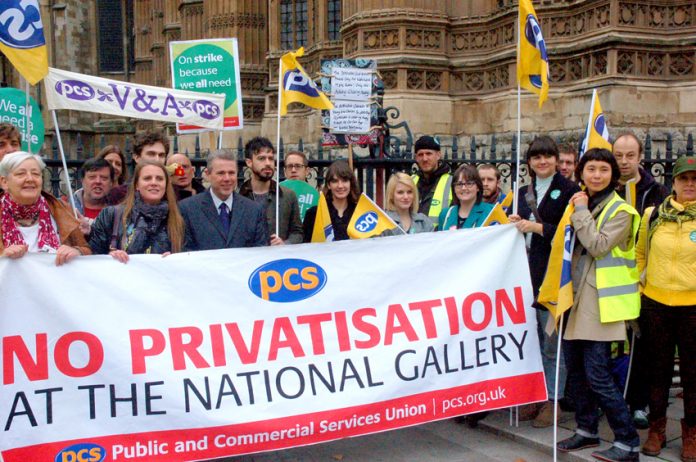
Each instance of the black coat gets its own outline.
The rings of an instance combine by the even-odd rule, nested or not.
[[[337,241],[350,239],[350,238],[347,232],[349,222],[356,207],[356,204],[350,201],[342,217],[338,215],[338,212],[331,201],[327,201],[328,208],[334,235],[334,240]],[[304,238],[304,242],[311,242],[318,206],[314,206],[307,210],[303,223]]]
[[[551,250],[551,244],[559,222],[562,217],[571,197],[580,190],[578,185],[563,177],[560,173],[556,173],[547,192],[539,204],[538,210],[543,228],[543,236],[535,233],[532,234],[531,243],[528,253],[528,258],[533,289],[535,298],[543,281],[546,271]],[[522,187],[519,192],[518,214],[524,219],[528,219],[533,213],[524,198],[528,188],[535,186],[535,179],[532,184]]]

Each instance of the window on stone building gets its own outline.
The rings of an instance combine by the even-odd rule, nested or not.
[[[124,58],[128,60],[129,68],[133,70],[134,58],[132,45],[128,47],[128,53],[124,54],[124,33],[129,33],[127,43],[132,44],[134,39],[132,35],[133,25],[133,0],[98,0],[98,38],[99,68],[100,72],[125,72],[125,63]]]
[[[341,0],[328,0],[328,36],[329,40],[340,40],[341,36],[340,34],[341,20]]]
[[[280,5],[280,32],[281,48],[286,49],[295,49],[306,44],[308,32],[308,4],[307,0],[281,0]]]

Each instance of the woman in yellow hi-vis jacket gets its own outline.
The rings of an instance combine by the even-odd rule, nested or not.
[[[568,374],[566,387],[576,400],[576,434],[558,443],[558,450],[566,452],[599,445],[598,431],[599,407],[603,410],[616,437],[611,448],[593,453],[594,458],[606,461],[639,461],[639,437],[636,431],[627,405],[619,388],[614,382],[610,373],[611,341],[625,341],[626,333],[625,320],[638,318],[640,303],[638,288],[638,275],[635,262],[635,240],[640,218],[637,212],[614,192],[620,175],[619,168],[611,152],[604,149],[591,149],[584,154],[577,167],[576,176],[587,189],[572,196],[571,202],[576,208],[570,219],[577,235],[572,260],[572,279],[574,291],[574,304],[570,311],[563,339],[563,346]]]
[[[646,209],[641,225],[637,247],[637,257],[638,269],[643,277],[643,304],[640,321],[643,342],[646,347],[645,361],[650,365],[648,375],[650,416],[650,432],[641,452],[655,457],[666,444],[666,415],[670,387],[672,383],[675,345],[679,350],[681,382],[684,390],[684,418],[682,422],[682,462],[696,462],[696,221],[696,156],[684,156],[677,160],[673,169],[673,192],[659,207]]]

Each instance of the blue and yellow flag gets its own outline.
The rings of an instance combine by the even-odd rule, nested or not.
[[[482,227],[501,224],[508,224],[509,220],[503,209],[501,203],[496,203],[486,219],[482,225]]]
[[[559,223],[553,238],[551,251],[546,273],[538,294],[537,301],[548,309],[557,322],[561,315],[573,306],[572,263],[572,256],[575,238],[575,233],[570,221],[570,217],[574,211],[574,205],[569,203]]]
[[[324,242],[330,242],[334,240],[334,234],[330,216],[326,199],[322,191],[320,193],[319,200],[314,224],[312,234],[311,242],[315,243]]]
[[[362,193],[359,199],[348,226],[347,232],[351,239],[363,239],[378,235],[387,230],[398,228],[398,226],[383,210],[366,195]]]
[[[289,52],[281,57],[281,66],[282,84],[279,85],[280,91],[280,105],[279,110],[281,116],[287,114],[287,105],[294,102],[299,102],[311,107],[318,109],[334,109],[333,105],[326,95],[318,89],[316,85],[310,78],[296,59],[302,57],[304,53],[303,46],[295,52]]]
[[[48,61],[43,26],[40,14],[38,0],[3,0],[0,4],[0,50],[25,79],[33,86],[45,77],[48,72]]]
[[[541,108],[548,95],[549,85],[549,69],[547,49],[535,11],[530,0],[519,0],[519,17],[518,34],[519,38],[517,54],[517,79],[520,86],[534,93],[539,95],[539,107]]]
[[[611,151],[612,146],[609,140],[610,139],[605,117],[597,94],[597,90],[595,88],[593,91],[591,104],[588,123],[586,130],[585,138],[583,141],[580,153],[581,158],[586,151],[595,148],[602,148]]]
[[[508,210],[511,206],[513,202],[514,196],[514,191],[511,190],[511,191],[507,193],[504,197],[498,199],[498,204],[499,202],[501,206],[503,210],[506,214]]]

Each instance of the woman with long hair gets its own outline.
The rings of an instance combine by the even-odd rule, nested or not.
[[[136,167],[132,181],[123,204],[102,209],[93,226],[89,243],[94,254],[109,254],[117,260],[126,263],[130,254],[168,254],[182,251],[184,240],[184,222],[177,206],[176,197],[172,188],[167,170],[162,164],[148,161],[141,161]]]
[[[114,186],[119,186],[127,183],[128,177],[128,170],[125,156],[119,146],[115,145],[107,145],[95,156],[97,158],[106,160],[113,168],[115,172],[115,177]]]
[[[477,169],[473,166],[468,164],[461,164],[453,174],[452,189],[452,206],[442,211],[439,218],[439,230],[474,228],[482,226],[494,206],[483,201],[483,185]]]
[[[434,225],[430,218],[426,215],[418,212],[418,207],[419,201],[417,188],[410,176],[401,172],[392,174],[387,183],[386,192],[386,203],[385,210],[388,216],[407,234],[413,234],[434,231]],[[403,234],[397,228],[384,231],[380,236],[398,235]]]
[[[335,241],[349,239],[347,228],[360,196],[360,191],[355,175],[346,160],[337,160],[330,165],[325,176],[325,184],[322,191],[326,198]],[[303,222],[304,242],[311,242],[318,206],[314,206],[307,211]]]
[[[570,308],[562,343],[568,375],[566,387],[575,400],[575,416],[577,427],[573,436],[559,442],[557,446],[560,451],[565,452],[598,446],[599,408],[604,412],[615,437],[612,447],[592,454],[597,460],[622,462],[639,460],[639,439],[627,404],[611,373],[611,343],[626,339],[626,321],[637,318],[641,308],[636,265],[635,240],[640,218],[636,210],[625,202],[615,191],[620,175],[618,164],[610,151],[596,148],[586,152],[579,162],[575,176],[587,188],[573,195],[570,202],[575,208],[571,216],[571,224],[575,230],[576,240],[572,255],[572,286],[574,290],[574,305]]]

